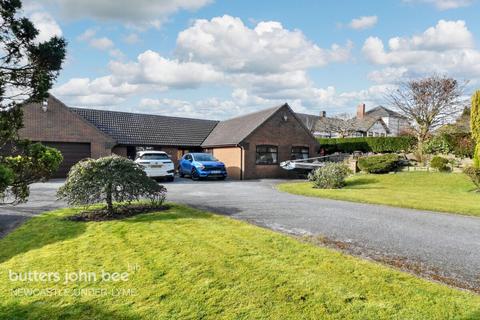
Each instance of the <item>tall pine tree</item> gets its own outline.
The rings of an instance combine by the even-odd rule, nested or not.
[[[10,195],[14,198],[13,202],[24,202],[28,196],[28,184],[47,178],[58,166],[61,161],[61,154],[57,151],[38,144],[30,144],[25,141],[20,141],[18,131],[23,125],[22,105],[33,102],[39,102],[48,97],[48,92],[57,78],[66,54],[66,41],[59,37],[54,37],[44,42],[38,42],[37,37],[39,32],[28,18],[20,16],[22,5],[20,0],[0,0],[0,196]],[[21,146],[15,155],[9,154],[10,146]]]

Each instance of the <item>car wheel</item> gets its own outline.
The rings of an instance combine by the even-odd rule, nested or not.
[[[200,178],[200,177],[197,170],[194,168],[193,167],[191,174],[192,181],[193,180],[199,180]]]
[[[182,179],[185,175],[183,172],[183,170],[179,167],[178,169],[179,175]]]

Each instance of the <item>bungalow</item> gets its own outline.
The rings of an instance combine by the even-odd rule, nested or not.
[[[137,151],[147,149],[162,150],[170,154],[175,162],[186,153],[196,151],[208,151],[226,164],[229,175],[235,179],[248,179],[289,177],[291,173],[280,168],[279,162],[295,158],[303,158],[315,156],[319,150],[319,143],[287,104],[249,114],[224,121],[207,120],[90,109],[68,107],[54,96],[50,96],[45,102],[26,105],[24,109],[24,127],[20,132],[21,137],[40,142],[59,149],[65,158],[55,177],[65,177],[72,165],[85,158],[97,158],[113,154],[134,158]]]
[[[407,131],[409,127],[409,122],[403,115],[382,106],[378,106],[368,111],[365,111],[365,104],[360,104],[357,108],[356,116],[352,117],[345,113],[344,117],[327,117],[325,111],[322,111],[319,116],[308,114],[297,114],[316,137],[328,138],[347,137],[358,137],[369,136],[373,137],[388,136],[397,136]]]

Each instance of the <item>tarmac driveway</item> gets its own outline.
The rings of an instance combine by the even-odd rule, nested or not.
[[[397,208],[299,196],[280,192],[275,189],[276,180],[248,181],[200,181],[196,182],[186,179],[178,179],[173,183],[165,183],[168,190],[168,200],[215,212],[278,231],[299,236],[306,236],[347,252],[380,261],[461,287],[473,289],[480,292],[480,218]],[[29,203],[16,207],[0,207],[0,238],[9,229],[18,225],[33,215],[50,209],[65,206],[63,202],[55,201],[55,193],[62,181],[55,181],[47,183],[33,185],[31,189],[32,196]]]

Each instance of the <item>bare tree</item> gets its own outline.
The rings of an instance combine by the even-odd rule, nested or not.
[[[463,97],[463,91],[466,83],[460,84],[457,80],[444,76],[434,75],[426,78],[415,80],[411,80],[401,83],[398,88],[387,94],[387,99],[391,104],[394,107],[411,122],[412,128],[418,140],[420,150],[422,145],[435,129],[455,119],[465,105],[465,100]]]

